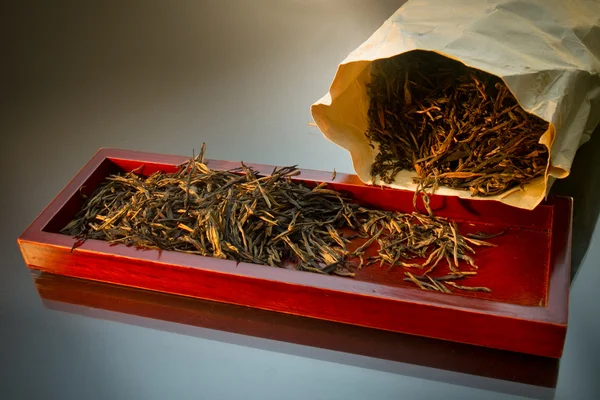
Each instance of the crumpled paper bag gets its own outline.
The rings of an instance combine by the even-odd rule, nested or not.
[[[311,106],[312,117],[326,138],[350,152],[356,173],[363,182],[416,191],[413,179],[417,174],[413,171],[401,171],[391,186],[371,178],[370,171],[377,150],[371,149],[365,134],[369,104],[365,85],[370,81],[371,61],[391,57],[414,50],[428,50],[459,61],[468,66],[488,72],[501,78],[525,110],[549,122],[550,127],[540,140],[551,151],[545,176],[537,178],[522,188],[517,188],[496,196],[473,198],[485,200],[496,200],[521,208],[532,209],[543,200],[555,178],[567,177],[577,149],[587,141],[600,119],[600,1],[495,0],[486,1],[474,0],[410,0],[386,21],[371,37],[348,56],[339,66],[328,94]],[[440,186],[436,193],[471,198],[470,192]]]

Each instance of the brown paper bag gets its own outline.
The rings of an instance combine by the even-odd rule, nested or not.
[[[414,171],[401,171],[390,185],[371,178],[370,170],[376,154],[365,135],[369,102],[366,90],[371,74],[371,61],[392,57],[414,50],[428,50],[459,61],[468,66],[485,71],[501,78],[525,110],[549,122],[550,127],[540,140],[551,152],[545,176],[537,178],[520,188],[516,188],[500,195],[474,199],[496,200],[521,208],[532,209],[543,200],[555,178],[567,177],[577,149],[587,141],[600,119],[600,1],[495,0],[488,1],[456,0],[445,2],[430,0],[410,0],[384,23],[371,37],[354,51],[340,64],[328,94],[311,106],[312,116],[325,137],[350,152],[356,173],[363,182],[416,191],[413,179],[416,175]],[[440,186],[436,193],[471,198],[470,192]]]

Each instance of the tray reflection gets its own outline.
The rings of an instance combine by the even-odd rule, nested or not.
[[[553,398],[558,375],[559,360],[389,332],[215,302],[200,300],[32,271],[32,276],[37,290],[46,308],[95,318],[103,319],[278,352],[443,382],[541,399]]]

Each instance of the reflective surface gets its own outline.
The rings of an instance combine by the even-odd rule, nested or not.
[[[463,384],[470,387],[531,396],[538,398],[552,398],[558,372],[559,360],[519,354],[376,330],[219,303],[163,294],[70,278],[33,271],[32,277],[43,304],[47,309],[156,329],[277,352],[426,379],[435,379],[443,382]]]
[[[574,270],[578,270],[571,292],[569,326],[564,355],[560,362],[514,354],[221,305],[47,276],[31,276],[20,255],[15,239],[100,146],[189,155],[205,140],[210,158],[277,164],[298,164],[304,168],[352,172],[348,153],[325,140],[310,122],[309,106],[326,92],[338,63],[367,37],[398,7],[398,1],[258,1],[102,2],[94,6],[63,2],[28,4],[22,2],[2,14],[5,45],[0,126],[3,134],[2,179],[2,277],[0,284],[0,398],[163,399],[167,398],[246,399],[350,399],[441,398],[448,399],[557,398],[590,399],[600,396],[599,288],[600,230],[595,228],[600,202],[594,190],[600,182],[600,163],[590,161],[598,146],[598,135],[578,155],[571,178],[554,186],[555,192],[575,195]]]

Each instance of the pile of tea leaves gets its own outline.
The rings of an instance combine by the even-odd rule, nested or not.
[[[88,239],[98,239],[143,248],[175,251],[276,267],[291,268],[318,273],[354,276],[355,270],[377,262],[382,268],[407,267],[421,272],[412,278],[423,289],[442,291],[462,288],[449,285],[431,283],[428,276],[442,261],[450,271],[444,282],[467,277],[475,273],[476,266],[472,257],[475,246],[492,246],[488,242],[460,234],[454,222],[438,216],[377,210],[357,204],[349,195],[330,189],[323,183],[311,187],[291,179],[301,172],[294,166],[276,168],[269,176],[260,176],[256,171],[242,163],[240,167],[227,171],[213,170],[204,163],[204,145],[201,152],[174,173],[157,172],[145,177],[134,172],[112,175],[87,198],[81,211],[61,232],[78,238],[74,248]],[[365,255],[370,246],[377,246],[375,251]],[[488,291],[487,287],[464,289]],[[349,243],[354,240],[360,242],[349,248]]]
[[[372,62],[371,81],[367,89],[370,102],[368,113],[368,127],[365,133],[373,148],[378,150],[371,172],[372,177],[381,179],[384,183],[393,183],[399,170],[416,170],[415,182],[434,189],[441,185],[457,189],[470,190],[473,196],[494,196],[523,185],[544,174],[548,163],[548,149],[538,142],[550,125],[537,116],[527,113],[500,79],[488,73],[467,67],[463,64],[432,52],[415,51],[390,58]]]

